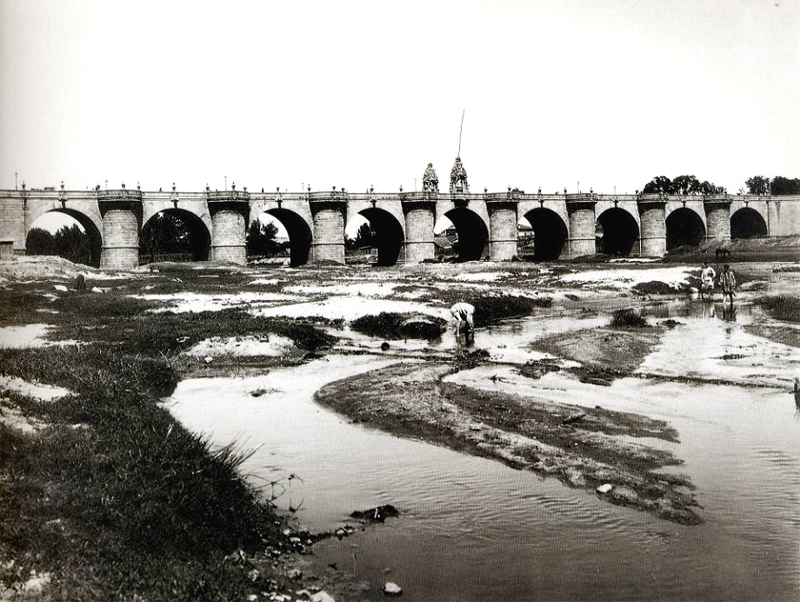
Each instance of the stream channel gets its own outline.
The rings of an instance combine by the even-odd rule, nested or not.
[[[181,382],[167,404],[175,416],[190,429],[208,436],[214,445],[235,443],[245,450],[257,450],[242,468],[254,484],[276,494],[279,508],[297,508],[298,523],[312,531],[332,531],[348,522],[350,512],[390,503],[401,511],[400,517],[367,527],[341,540],[330,538],[315,544],[311,561],[319,573],[334,564],[340,576],[366,583],[363,599],[382,600],[381,585],[390,580],[402,586],[404,600],[532,600],[575,599],[800,600],[800,417],[789,388],[800,371],[799,350],[748,334],[744,327],[755,320],[756,310],[742,305],[734,322],[722,319],[721,305],[678,302],[646,310],[652,321],[672,316],[682,324],[668,331],[639,369],[643,376],[623,378],[606,387],[582,383],[567,372],[553,372],[536,381],[520,376],[515,366],[543,355],[529,349],[530,341],[548,334],[608,324],[608,316],[536,316],[477,331],[474,346],[488,350],[495,361],[448,378],[473,387],[496,388],[574,403],[632,412],[667,421],[679,431],[680,444],[650,439],[643,443],[670,450],[685,463],[669,469],[688,475],[695,486],[703,524],[685,527],[633,509],[615,506],[582,489],[573,489],[556,480],[420,441],[400,438],[354,423],[315,402],[313,396],[322,384],[425,354],[419,342],[393,343],[389,352],[360,355],[331,354],[307,364],[245,378],[190,379]],[[456,345],[452,336],[443,336],[437,351],[449,354]],[[376,345],[353,334],[350,345]],[[686,376],[714,382],[686,382]]]

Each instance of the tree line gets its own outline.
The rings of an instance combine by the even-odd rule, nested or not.
[[[671,180],[668,176],[661,175],[654,178],[645,185],[641,192],[645,194],[690,195],[700,194],[705,195],[722,194],[727,192],[726,188],[706,181],[700,181],[695,175],[680,175]],[[779,176],[771,179],[762,175],[757,175],[746,180],[745,185],[749,194],[800,195],[800,178],[790,178]]]
[[[51,255],[63,257],[73,262],[88,265],[92,264],[91,244],[88,236],[76,223],[70,226],[64,225],[53,234],[49,231],[41,228],[34,228],[29,232],[26,242],[26,253],[30,255]]]

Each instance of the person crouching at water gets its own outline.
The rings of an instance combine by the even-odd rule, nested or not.
[[[460,302],[455,304],[450,308],[450,312],[455,321],[454,328],[457,337],[462,330],[463,329],[469,338],[474,329],[474,318],[473,318],[475,309],[473,305],[464,302]]]
[[[713,268],[708,265],[708,263],[704,262],[701,274],[700,299],[704,301],[706,293],[710,297],[713,295],[714,281],[716,274]]]
[[[722,290],[723,298],[723,306],[725,301],[726,295],[729,299],[731,309],[734,303],[736,280],[733,272],[730,268],[729,264],[724,264],[723,269],[719,277],[719,282]]]

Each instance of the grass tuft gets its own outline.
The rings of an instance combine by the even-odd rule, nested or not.
[[[793,322],[800,322],[800,298],[783,295],[777,296],[766,296],[757,298],[755,302],[766,310],[771,317],[779,320]]]
[[[617,310],[613,312],[610,326],[620,328],[640,328],[649,326],[646,319],[633,309],[628,308],[626,309]]]

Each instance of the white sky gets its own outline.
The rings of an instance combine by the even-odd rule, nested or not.
[[[255,190],[344,187],[351,191],[413,189],[428,162],[434,162],[444,191],[457,149],[461,111],[466,109],[461,153],[473,191],[504,191],[509,184],[530,192],[569,189],[632,192],[657,175],[693,174],[736,192],[752,174],[800,176],[800,0],[677,0],[384,2],[380,1],[225,2],[0,0],[0,188],[14,188],[14,172],[31,187],[58,185],[63,178],[68,188],[141,183],[145,190],[167,189],[175,181],[179,190],[223,189],[224,179]]]

